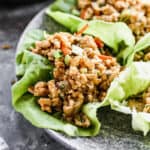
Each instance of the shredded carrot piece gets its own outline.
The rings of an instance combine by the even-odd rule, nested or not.
[[[112,57],[110,56],[103,55],[99,55],[99,58],[103,60],[112,59]]]
[[[61,39],[61,49],[64,55],[66,55],[70,53],[70,48],[68,48],[65,41],[63,40],[65,39]]]
[[[87,23],[86,25],[81,28],[76,34],[78,35],[82,35],[83,33],[89,26]]]
[[[63,45],[63,42],[62,45],[61,49],[64,55],[66,55],[70,53],[70,49],[67,47]]]
[[[103,48],[104,47],[104,43],[97,37],[94,38],[95,42],[99,48]]]
[[[85,19],[86,11],[86,9],[82,9],[80,14],[80,18]]]
[[[62,51],[64,55],[66,55],[70,53],[70,49],[67,45],[65,39],[64,41],[63,37],[59,36],[55,37],[61,41],[61,51]]]

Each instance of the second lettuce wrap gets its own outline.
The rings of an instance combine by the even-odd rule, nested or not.
[[[133,108],[129,107],[128,103],[128,99],[132,98],[132,96],[135,96],[146,91],[149,88],[150,84],[150,62],[134,62],[132,65],[127,68],[120,74],[118,78],[115,79],[112,83],[110,88],[109,89],[108,94],[111,95],[109,100],[112,109],[126,114],[131,114],[132,116],[132,126],[134,130],[142,131],[144,134],[145,135],[147,134],[150,129],[150,114],[145,112],[135,110],[137,105],[134,105],[133,103]],[[141,101],[136,98],[135,102],[136,100],[136,102]]]

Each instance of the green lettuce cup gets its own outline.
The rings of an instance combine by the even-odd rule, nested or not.
[[[13,100],[12,102],[15,109],[19,112],[36,127],[51,129],[65,133],[70,136],[94,136],[98,134],[101,125],[97,118],[96,113],[97,109],[106,102],[100,103],[93,103],[85,105],[82,109],[83,112],[90,118],[91,122],[91,126],[88,128],[80,128],[59,118],[56,114],[51,115],[45,112],[41,111],[40,107],[38,106],[37,99],[39,98],[34,96],[28,92],[28,88],[32,85],[39,81],[47,81],[52,79],[52,73],[53,67],[50,63],[50,61],[46,58],[37,54],[32,53],[29,49],[33,48],[35,44],[36,41],[44,40],[45,39],[44,34],[45,36],[45,32],[40,30],[34,30],[28,33],[27,33],[21,46],[19,47],[21,47],[20,51],[18,51],[16,58],[16,72],[20,79],[13,85],[12,90],[12,96]]]
[[[94,102],[83,105],[81,112],[87,116],[89,118],[90,122],[90,126],[86,128],[79,127],[60,118],[60,115],[56,113],[50,114],[46,112],[42,111],[38,103],[39,96],[36,96],[29,92],[29,87],[33,86],[34,85],[40,81],[44,81],[45,82],[50,81],[54,78],[53,77],[54,64],[51,64],[51,63],[47,58],[33,52],[30,50],[35,49],[36,43],[41,42],[45,40],[47,36],[51,36],[52,35],[48,35],[45,31],[39,30],[33,30],[29,32],[28,32],[24,38],[22,45],[21,45],[16,57],[16,73],[19,78],[19,80],[13,85],[12,90],[12,96],[13,100],[12,102],[15,109],[19,112],[28,120],[35,126],[42,128],[52,129],[58,131],[63,132],[70,136],[94,136],[98,134],[101,126],[96,114],[98,108],[109,104],[106,98],[105,100],[104,98],[103,102]],[[74,46],[73,47],[73,53],[76,55],[80,55],[79,50],[82,49]],[[103,55],[100,55],[100,59],[112,59],[112,57]],[[57,60],[62,54],[60,53],[54,53],[54,56]],[[67,66],[67,59],[66,61],[68,55],[65,56],[65,62]],[[87,38],[86,35],[85,38]],[[57,32],[56,35],[58,34]]]
[[[138,131],[142,131],[145,136],[149,131],[150,129],[150,123],[149,116],[150,118],[149,109],[149,97],[150,77],[150,69],[149,71],[150,63],[148,62],[134,62],[122,72],[120,73],[119,77],[114,80],[111,85],[108,91],[108,94],[111,95],[109,101],[110,101],[111,109],[127,114],[131,114],[132,116],[132,126],[134,130]]]
[[[134,2],[130,1],[118,1],[114,2],[110,1],[91,1],[73,0],[57,0],[49,6],[49,9],[53,11],[59,11],[77,16],[85,20],[102,20],[108,22],[123,22],[127,24],[128,26],[132,31],[137,41],[141,38],[147,33],[149,32],[149,5],[148,1],[146,1],[140,0],[142,1],[135,0]]]

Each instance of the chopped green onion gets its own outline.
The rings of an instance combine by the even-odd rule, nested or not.
[[[57,59],[62,57],[62,52],[60,51],[55,51],[53,54],[53,56]]]
[[[87,73],[87,68],[81,68],[80,71],[82,73]]]
[[[129,20],[131,15],[131,11],[128,9],[126,10],[125,10],[121,13],[119,21],[122,21],[128,23]]]
[[[66,55],[64,61],[66,65],[70,65],[69,64],[71,57],[68,55]]]
[[[101,72],[99,71],[97,71],[97,76],[101,77],[99,76],[101,76]]]
[[[64,89],[65,88],[65,84],[63,83],[62,84],[61,83],[59,87],[61,88],[59,89]]]

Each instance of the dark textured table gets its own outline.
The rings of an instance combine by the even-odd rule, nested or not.
[[[3,6],[0,6],[0,150],[53,150],[57,149],[58,150],[66,150],[66,148],[47,135],[44,130],[40,129],[34,127],[19,114],[14,111],[11,104],[11,84],[15,78],[14,62],[16,49],[16,45],[23,30],[28,23],[37,12],[46,6],[50,2],[44,2],[42,3],[23,6],[11,7],[7,8]]]

